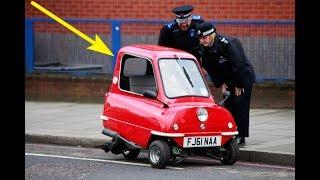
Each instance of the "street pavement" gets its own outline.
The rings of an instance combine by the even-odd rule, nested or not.
[[[79,146],[100,147],[108,138],[101,133],[103,128],[102,121],[99,117],[103,110],[103,104],[76,103],[68,102],[52,102],[30,101],[25,101],[25,143],[47,143]],[[265,163],[295,166],[295,109],[251,109],[250,114],[249,136],[246,140],[247,146],[240,149],[240,160]]]

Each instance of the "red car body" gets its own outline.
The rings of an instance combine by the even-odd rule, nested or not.
[[[200,73],[203,80],[205,79],[200,66],[195,57],[188,53],[179,50],[153,45],[132,45],[121,48],[118,53],[115,66],[112,83],[108,93],[105,94],[105,99],[103,113],[101,116],[104,128],[111,130],[135,146],[143,149],[147,149],[154,139],[163,137],[167,139],[179,149],[185,149],[184,144],[184,137],[191,137],[216,136],[222,137],[217,145],[221,147],[233,138],[237,133],[237,127],[230,112],[216,103],[207,85],[205,87],[209,93],[207,97],[199,96],[185,96],[174,98],[168,97],[165,91],[159,64],[159,59],[176,59],[177,57],[194,61]],[[150,98],[138,93],[132,92],[128,89],[122,88],[121,86],[126,87],[119,81],[122,81],[121,73],[124,67],[123,62],[124,57],[132,57],[145,59],[152,64],[155,83],[156,98]],[[207,120],[203,122],[198,119],[197,111],[200,107],[207,110]],[[186,142],[196,144],[203,140],[194,138],[194,142]]]

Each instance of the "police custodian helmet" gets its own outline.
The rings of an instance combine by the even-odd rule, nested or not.
[[[214,26],[212,26],[214,25],[208,22],[203,22],[205,23],[202,23],[197,26],[198,32],[198,36],[203,37],[211,34],[215,32],[216,32],[216,30]]]

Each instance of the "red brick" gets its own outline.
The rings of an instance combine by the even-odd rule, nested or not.
[[[247,4],[244,2],[234,2],[234,6],[243,6]]]
[[[191,4],[195,6],[195,10],[194,13],[199,14],[206,20],[216,19],[214,20],[223,19],[268,19],[272,20],[281,19],[295,19],[295,1],[293,0],[270,1],[264,0],[217,0],[213,1],[207,0],[164,0],[160,1],[152,0],[54,0],[37,0],[38,3],[62,18],[106,18],[123,18],[132,19],[136,18],[141,19],[159,19],[170,20],[174,18],[172,11],[171,13],[172,8],[178,5]],[[42,17],[49,18],[43,13],[35,8],[30,4],[31,0],[25,0],[25,13],[26,17]],[[67,32],[63,28],[51,25],[37,27],[40,31]],[[140,32],[152,33],[153,28],[144,27],[147,31],[132,30],[132,33],[142,33]],[[92,31],[101,31],[101,26],[91,26],[85,30]],[[263,30],[256,32],[244,30],[243,33],[263,33]],[[294,27],[289,30],[294,31]],[[128,33],[131,31],[128,28]]]

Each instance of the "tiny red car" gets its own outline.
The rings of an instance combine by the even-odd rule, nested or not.
[[[112,138],[112,140],[105,143],[102,148],[106,153],[110,151],[115,154],[121,154],[128,159],[135,159],[139,154],[141,149],[148,149],[148,159],[152,167],[157,168],[163,168],[170,163],[180,162],[189,156],[196,155],[205,155],[219,160],[225,164],[233,164],[238,160],[239,154],[239,147],[234,138],[238,133],[236,124],[230,112],[216,102],[211,94],[199,64],[194,56],[186,52],[175,49],[153,45],[148,45],[138,44],[123,47],[119,50],[116,61],[112,82],[109,91],[105,96],[103,113],[100,117],[103,121],[103,134]]]

